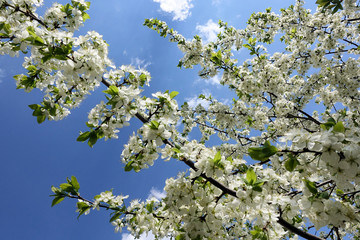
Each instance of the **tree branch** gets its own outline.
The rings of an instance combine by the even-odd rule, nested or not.
[[[293,233],[297,234],[299,236],[304,238],[308,240],[326,240],[322,238],[321,238],[306,232],[298,228],[297,228],[288,222],[283,219],[282,217],[278,217],[278,221],[277,221],[279,224]]]
[[[297,228],[288,222],[284,220],[280,215],[277,222],[285,228],[291,232],[296,234],[309,240],[325,240],[323,239],[318,237],[314,235],[307,233],[301,229]],[[237,198],[236,193],[236,192],[213,178],[206,176],[203,172],[199,175],[214,186],[221,190],[224,194],[228,194],[233,197]],[[180,160],[186,164],[188,166],[195,171],[199,171],[198,170],[195,166],[194,162],[190,160],[185,158],[181,158]],[[142,123],[146,123],[151,119],[147,119],[140,114],[141,113],[136,113],[135,115]],[[176,146],[175,145],[167,139],[163,139],[164,144],[170,145],[172,147]],[[106,87],[110,87],[112,85],[103,78],[102,79],[101,83],[103,83]],[[311,115],[310,118],[312,118]]]

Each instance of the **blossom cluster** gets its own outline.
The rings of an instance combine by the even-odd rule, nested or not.
[[[42,1],[2,0],[0,4],[0,53],[12,56],[28,52],[23,65],[28,73],[15,76],[18,87],[29,91],[36,87],[45,93],[43,103],[30,105],[38,121],[62,119],[100,84],[106,85],[106,98],[90,111],[87,125],[91,130],[80,134],[77,141],[87,141],[91,147],[101,138],[117,138],[119,129],[128,125],[131,118],[138,118],[143,124],[129,139],[121,155],[126,171],[139,171],[152,165],[160,156],[167,160],[176,159],[189,167],[188,171],[166,181],[165,185],[166,197],[162,199],[134,200],[126,208],[123,195],[116,197],[110,192],[100,193],[92,203],[79,196],[76,177],[54,189],[55,197],[53,205],[68,197],[80,199],[77,205],[80,214],[87,213],[92,208],[106,208],[112,211],[111,221],[118,232],[125,226],[135,236],[151,231],[158,238],[169,236],[179,239],[295,239],[294,234],[312,240],[307,228],[313,225],[318,230],[325,226],[330,230],[321,236],[340,239],[344,236],[359,236],[360,176],[358,170],[360,163],[359,106],[360,102],[359,79],[360,11],[354,0],[340,1],[342,10],[337,11],[325,6],[313,13],[305,8],[302,0],[276,14],[269,9],[251,16],[245,29],[237,29],[219,21],[221,30],[216,41],[204,44],[199,36],[189,40],[170,28],[165,22],[155,19],[146,20],[144,24],[176,43],[184,54],[178,66],[188,68],[200,64],[199,76],[206,79],[221,73],[221,83],[236,95],[231,103],[218,101],[211,96],[199,95],[210,104],[191,108],[186,102],[180,108],[174,98],[178,92],[158,92],[149,97],[141,97],[142,87],[149,84],[150,74],[144,70],[137,70],[129,66],[115,67],[108,57],[107,44],[97,32],[90,32],[83,36],[74,37],[74,32],[89,17],[86,12],[90,5],[82,0],[75,0],[65,5],[55,4],[41,17],[35,13]],[[249,53],[249,58],[240,65],[233,55],[242,49]],[[285,47],[277,53],[271,44],[279,39]],[[215,146],[209,140],[215,133],[221,144]],[[190,138],[196,129],[201,130],[199,140]]]
[[[124,149],[121,155],[122,160],[126,165],[125,170],[129,170],[133,169],[136,171],[153,165],[154,162],[159,156],[160,151],[163,158],[170,158],[173,153],[170,148],[172,144],[169,140],[178,136],[176,126],[179,120],[179,115],[177,103],[175,99],[172,99],[176,96],[177,92],[173,92],[169,93],[168,91],[164,93],[159,92],[152,94],[154,98],[139,98],[137,102],[137,107],[142,113],[141,119],[144,123],[144,125],[138,129],[137,133],[132,135],[129,140],[128,144],[124,145]],[[161,146],[166,145],[162,151]]]

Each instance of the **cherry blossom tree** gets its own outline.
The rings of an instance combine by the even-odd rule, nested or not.
[[[360,110],[360,74],[358,54],[360,50],[360,13],[356,0],[317,0],[319,7],[314,14],[304,8],[301,0],[277,14],[268,9],[264,12],[252,14],[245,29],[236,29],[223,22],[219,22],[220,31],[216,41],[204,44],[198,35],[189,40],[170,28],[165,22],[155,19],[146,19],[144,24],[176,44],[184,54],[178,66],[183,68],[202,67],[198,75],[205,80],[221,73],[221,84],[227,86],[236,96],[230,105],[208,96],[200,95],[209,105],[192,108],[185,102],[180,107],[175,99],[178,92],[158,92],[149,97],[141,96],[142,91],[150,81],[150,74],[145,70],[127,66],[116,67],[108,57],[108,46],[99,33],[92,32],[76,37],[73,33],[90,17],[87,13],[90,3],[80,0],[74,0],[65,5],[55,3],[40,17],[35,9],[42,4],[43,0],[0,0],[0,53],[12,56],[27,53],[23,65],[27,73],[15,76],[18,88],[29,92],[36,87],[45,94],[41,103],[29,105],[38,122],[63,119],[100,85],[106,86],[105,98],[89,112],[87,125],[89,130],[80,134],[77,140],[93,147],[99,139],[118,138],[120,128],[127,126],[131,118],[136,118],[144,124],[130,136],[121,156],[126,171],[139,171],[150,166],[159,158],[172,161],[181,161],[189,170],[166,180],[165,187],[166,195],[163,199],[133,200],[126,204],[128,196],[114,194],[110,191],[104,191],[90,200],[79,193],[80,186],[74,175],[58,187],[53,187],[53,206],[68,198],[76,199],[79,216],[101,208],[111,210],[110,220],[117,231],[127,228],[136,238],[145,232],[151,232],[158,238],[170,237],[174,239],[296,239],[341,239],[345,237],[360,239],[360,171]],[[245,47],[251,58],[239,64],[233,54]],[[216,134],[223,144],[214,146],[209,143],[209,138]],[[271,48],[274,41],[280,41],[283,47],[282,52],[276,52]],[[197,129],[201,132],[201,139],[190,139],[188,135]],[[308,111],[310,103],[322,112]]]

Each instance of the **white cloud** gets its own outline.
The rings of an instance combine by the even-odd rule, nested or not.
[[[200,78],[194,81],[196,82],[193,83],[198,84],[204,84],[205,81],[205,84],[214,86],[219,87],[221,87],[220,80],[221,82],[221,74],[219,74],[207,79],[205,78]]]
[[[198,96],[192,96],[194,97],[186,98],[185,99],[185,100],[191,108],[194,108],[200,104],[205,108],[207,109],[209,107],[210,103],[209,101],[203,99],[199,99]],[[211,92],[207,89],[206,89],[202,91],[203,96],[204,95],[207,96],[211,95]]]
[[[155,240],[155,236],[150,232],[148,234],[144,233],[139,236],[141,237],[136,239],[138,240]],[[123,233],[121,239],[124,240],[135,240],[135,238],[131,235],[127,233]],[[162,238],[162,240],[170,240],[170,238]]]
[[[151,66],[151,62],[146,62],[145,60],[135,57],[137,58],[131,58],[131,65],[132,65],[136,67],[143,68],[147,68],[150,64]]]
[[[191,3],[192,0],[154,0],[152,1],[160,3],[160,7],[162,11],[173,14],[174,15],[173,20],[178,20],[182,21],[186,19],[186,18],[191,15],[190,10],[193,6]]]
[[[223,1],[221,0],[212,0],[212,5],[217,5],[215,6],[221,5],[219,4]]]
[[[187,98],[185,99],[190,107],[190,108],[194,108],[200,104],[205,108],[208,108],[209,106],[209,102],[203,99],[200,99],[196,96],[195,96],[191,98]]]
[[[213,22],[212,18],[211,20],[210,18],[207,23],[204,25],[198,25],[197,24],[196,29],[199,33],[199,36],[203,38],[204,43],[209,43],[207,42],[215,41],[217,38],[217,34],[219,33],[220,29],[217,23]]]
[[[145,234],[147,233],[143,233],[138,240],[154,240],[155,238],[153,234],[151,233]],[[122,238],[120,239],[125,240],[135,240],[135,239],[132,235],[125,233],[123,233],[122,236]]]
[[[152,189],[151,187],[150,193],[147,199],[151,199],[153,197],[159,200],[161,200],[161,199],[166,197],[166,193],[165,191],[161,191],[153,187]]]
[[[215,75],[214,77],[207,79],[203,79],[205,82],[207,84],[220,86],[220,84],[221,76],[219,75]]]

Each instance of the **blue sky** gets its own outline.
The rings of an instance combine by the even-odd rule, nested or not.
[[[80,130],[85,131],[87,115],[91,108],[104,98],[100,90],[90,96],[64,120],[57,122],[45,122],[39,125],[27,105],[41,102],[41,94],[35,90],[30,93],[15,89],[15,80],[11,77],[24,72],[21,66],[23,56],[16,58],[0,56],[0,90],[1,130],[0,145],[2,166],[0,170],[0,183],[2,194],[0,201],[2,208],[0,216],[1,238],[9,240],[24,239],[88,239],[131,239],[125,234],[115,234],[113,226],[109,223],[109,211],[94,212],[77,220],[75,210],[76,201],[68,200],[51,209],[50,187],[64,182],[65,178],[75,174],[81,185],[80,193],[85,197],[91,198],[102,191],[114,189],[114,193],[128,195],[132,198],[146,199],[150,193],[161,192],[165,179],[176,175],[180,171],[186,168],[176,161],[165,162],[158,160],[153,167],[138,173],[124,171],[120,159],[122,148],[131,133],[141,124],[137,120],[132,121],[130,127],[122,129],[118,140],[100,141],[91,149],[84,143],[75,142]],[[203,36],[205,40],[209,40],[216,35],[216,23],[220,19],[242,29],[251,13],[261,11],[270,6],[276,11],[293,3],[293,1],[275,0],[271,1],[265,0],[242,1],[236,0],[138,0],[134,1],[116,0],[98,1],[91,1],[90,18],[78,34],[91,30],[99,32],[110,45],[110,57],[116,65],[129,64],[146,67],[152,76],[151,87],[146,90],[145,94],[167,90],[180,92],[177,99],[181,106],[183,100],[193,104],[197,103],[196,96],[202,93],[209,93],[218,98],[226,101],[228,92],[218,85],[216,78],[205,81],[198,78],[196,69],[190,70],[176,68],[177,64],[182,55],[177,46],[142,25],[145,18],[159,18],[189,39],[196,34]],[[47,7],[54,1],[46,0]],[[240,54],[243,61],[246,56]],[[60,4],[68,1],[61,0]]]

